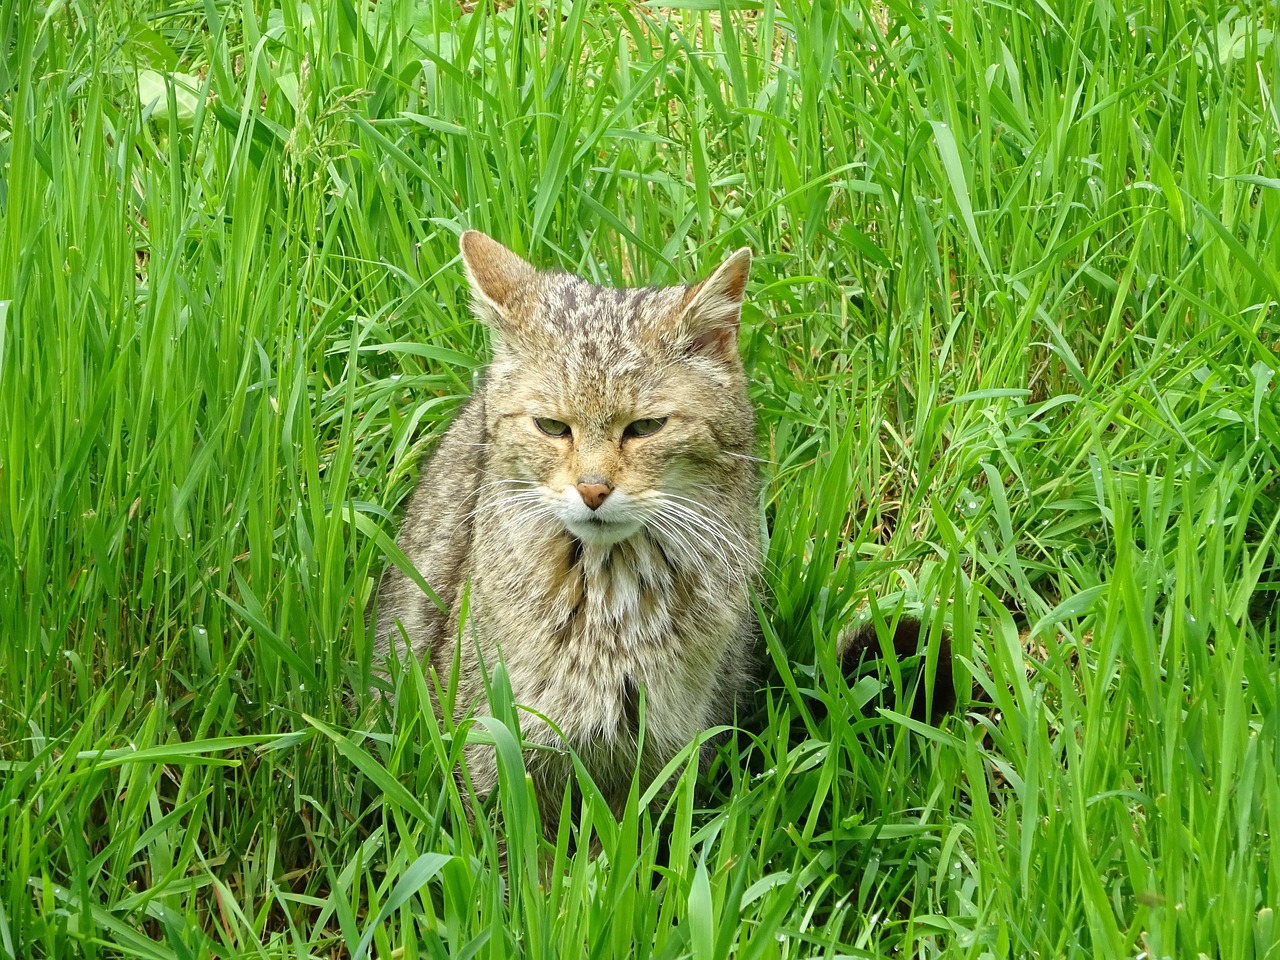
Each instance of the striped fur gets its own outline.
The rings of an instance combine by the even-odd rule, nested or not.
[[[447,674],[459,647],[461,670],[456,712],[486,711],[482,666],[505,661],[527,740],[551,747],[572,745],[615,805],[621,803],[637,763],[646,781],[698,733],[731,717],[735,701],[750,681],[754,632],[750,595],[760,572],[754,418],[735,342],[750,253],[738,250],[707,280],[694,287],[619,289],[599,287],[567,274],[540,272],[489,238],[470,230],[461,241],[477,314],[494,332],[494,358],[482,386],[447,432],[426,468],[406,513],[398,544],[450,608],[443,613],[403,574],[391,567],[380,585],[375,635],[381,659],[410,653]],[[562,751],[530,750],[526,757],[547,810],[557,810],[570,767]],[[491,750],[468,748],[467,769],[481,795],[493,789],[497,777]],[[598,511],[588,508],[577,485],[587,481],[610,488]],[[666,419],[649,437],[628,434],[629,423]],[[570,425],[568,437],[548,436],[536,417]],[[636,749],[641,701],[646,724],[643,756]],[[459,631],[464,602],[470,615]]]

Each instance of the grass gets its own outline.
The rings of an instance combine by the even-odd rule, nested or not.
[[[11,957],[447,957],[1280,956],[1280,665],[1277,652],[1280,288],[1280,49],[1273,6],[1217,3],[748,2],[493,4],[198,4],[0,1],[0,920],[0,955]],[[455,241],[464,226],[480,227],[531,258],[611,283],[691,279],[741,244],[757,252],[742,336],[768,457],[769,591],[762,599],[764,675],[755,734],[736,733],[699,790],[687,764],[669,800],[638,784],[620,821],[585,787],[577,818],[603,853],[574,857],[565,831],[543,852],[514,734],[518,711],[499,694],[495,721],[456,728],[421,709],[430,679],[408,672],[395,716],[366,725],[343,706],[370,666],[363,618],[417,464],[469,388],[487,348],[467,309]],[[934,657],[944,628],[954,637],[962,705],[936,729],[862,707],[894,669],[847,684],[833,665],[833,640],[870,602],[877,620],[923,609]],[[467,736],[496,744],[504,782],[490,817],[469,828],[451,771]]]

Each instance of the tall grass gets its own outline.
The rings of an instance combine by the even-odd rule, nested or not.
[[[1280,674],[1276,637],[1280,327],[1280,49],[1273,6],[1212,3],[745,2],[497,4],[105,4],[0,0],[0,917],[0,956],[642,957],[1280,955]],[[610,284],[689,280],[741,244],[757,251],[743,336],[768,459],[769,592],[761,598],[762,685],[752,733],[735,733],[700,786],[687,762],[670,797],[639,781],[620,821],[585,781],[555,845],[544,849],[516,738],[519,712],[496,677],[495,719],[455,727],[424,708],[431,678],[408,670],[392,718],[352,716],[343,701],[370,669],[363,615],[395,534],[395,510],[486,355],[483,333],[468,315],[455,241],[474,225],[531,257]],[[834,638],[856,616],[886,624],[915,611],[928,619],[928,660],[953,636],[961,707],[936,729],[867,702],[911,676],[888,665],[849,685],[834,664]],[[495,744],[500,794],[473,826],[452,772],[468,737]]]

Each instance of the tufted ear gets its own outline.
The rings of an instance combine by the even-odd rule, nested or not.
[[[708,356],[715,359],[726,360],[737,358],[737,338],[741,308],[752,255],[749,248],[743,247],[733,253],[704,281],[688,289],[678,325],[678,335],[687,354]]]
[[[463,262],[472,291],[477,315],[483,322],[492,326],[500,326],[510,319],[510,310],[514,296],[536,276],[536,270],[522,258],[496,241],[476,230],[467,230],[461,235],[460,245]]]

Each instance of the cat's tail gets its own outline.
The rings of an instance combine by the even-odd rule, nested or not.
[[[903,670],[903,694],[913,718],[925,722],[937,722],[956,706],[952,649],[949,635],[943,634],[939,639],[935,668],[931,678],[926,675],[927,646],[922,645],[922,625],[920,620],[904,616],[892,625],[892,654],[901,663],[914,659],[918,666],[913,670]],[[872,663],[886,659],[888,652],[880,640],[874,623],[866,622],[848,629],[838,640],[837,653],[842,671],[850,684],[873,669]],[[880,706],[898,709],[892,684],[886,684],[885,693],[868,705],[869,709]]]

